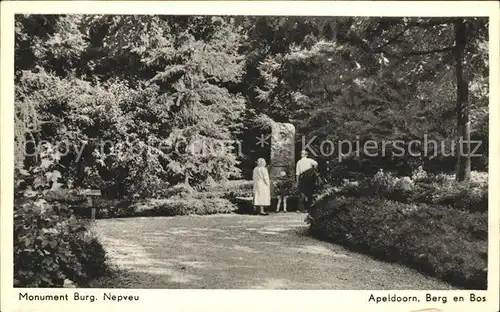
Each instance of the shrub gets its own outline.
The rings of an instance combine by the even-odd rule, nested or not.
[[[471,187],[476,187],[483,188],[488,186],[488,180],[489,176],[488,172],[472,171],[471,170],[470,177],[470,183],[469,183]],[[455,181],[455,175],[441,173],[434,176],[433,181],[436,182],[445,183],[449,183]]]
[[[229,183],[229,185],[219,185],[210,190],[198,191],[182,183],[171,187],[164,191],[168,198],[158,199],[154,198],[150,199],[144,199],[132,201],[128,200],[111,200],[103,198],[94,199],[93,203],[97,210],[97,218],[129,217],[140,216],[168,216],[198,214],[202,215],[220,213],[228,213],[236,210],[236,203],[233,190],[228,187],[236,185],[243,185],[242,187],[248,189],[246,181],[235,183]],[[86,217],[90,217],[90,209],[81,202],[75,202],[71,208],[78,216]]]
[[[77,285],[82,286],[86,285],[88,281],[103,274],[107,270],[105,252],[98,240],[89,230],[85,221],[78,219],[68,211],[59,208],[59,214],[51,209],[44,211],[32,202],[16,206],[14,212],[14,287],[63,287],[65,281],[71,281]]]
[[[90,137],[97,137],[102,141],[117,143],[101,148],[94,142],[88,142],[82,154],[86,164],[84,172],[77,172],[71,168],[76,155],[73,151],[62,161],[66,168],[63,177],[83,178],[79,186],[94,188],[103,184],[109,184],[121,189],[121,195],[162,198],[163,180],[174,184],[187,178],[192,185],[200,184],[210,177],[216,180],[237,176],[239,172],[236,152],[211,152],[220,141],[236,140],[245,108],[245,101],[242,96],[227,89],[227,84],[238,82],[243,66],[235,53],[241,44],[236,33],[233,23],[220,19],[220,27],[211,28],[211,35],[199,37],[200,43],[213,47],[217,52],[209,57],[205,54],[197,60],[197,66],[184,68],[185,74],[200,77],[184,87],[191,97],[178,96],[162,90],[164,84],[161,80],[169,78],[168,84],[185,85],[187,77],[175,74],[179,68],[186,65],[187,60],[183,60],[184,49],[190,49],[189,44],[181,39],[184,35],[174,31],[169,36],[181,40],[168,56],[150,59],[164,60],[168,65],[164,72],[149,71],[148,66],[134,66],[132,76],[129,72],[124,76],[117,74],[103,78],[98,85],[76,74],[70,76],[67,66],[57,66],[57,70],[42,60],[46,57],[43,53],[33,57],[40,66],[17,69],[16,82],[16,106],[25,107],[37,112],[36,116],[45,122],[35,137],[40,140],[55,141],[68,140],[67,145],[80,144]],[[66,29],[69,24],[74,27],[70,41],[74,43],[86,35],[76,29],[79,21],[57,21],[53,23],[65,31],[49,34],[44,31],[44,42],[68,36]],[[157,19],[154,23],[161,29],[171,27],[179,22]],[[82,40],[72,54],[76,61],[86,49]],[[64,63],[58,56],[61,52],[60,47],[55,50],[48,48],[51,56]],[[143,23],[126,17],[120,17],[124,23]],[[144,59],[148,54],[132,52],[134,56]],[[221,46],[215,38],[225,38],[225,44]],[[19,24],[35,22],[30,17]],[[170,109],[170,103],[175,100],[176,110]],[[213,66],[222,59],[224,66]],[[107,38],[117,34],[103,33]],[[151,81],[146,86],[140,81]],[[22,37],[27,34],[22,32],[17,35]],[[23,118],[28,122],[32,118]],[[98,24],[104,22],[95,20]]]
[[[384,169],[380,169],[373,177],[371,180],[372,187],[373,186],[378,188],[382,191],[389,191],[394,185],[394,181],[395,177],[389,172],[387,173],[382,170]]]
[[[437,277],[460,287],[486,289],[487,273],[487,233],[488,229],[486,213],[472,213],[435,205],[421,204],[407,204],[375,198],[349,198],[332,195],[316,203],[309,218],[311,233],[319,238],[341,244],[384,260],[400,262]]]
[[[253,197],[253,182],[249,180],[229,180],[224,182],[214,185],[206,190],[205,193],[209,193],[219,197],[227,199],[233,202],[238,197]]]
[[[375,197],[407,203],[418,203],[437,204],[449,206],[458,209],[472,211],[487,212],[488,206],[488,173],[472,172],[469,185],[456,181],[453,175],[440,174],[432,176],[419,168],[411,177],[397,177],[381,170],[371,178],[355,182],[345,181],[340,187],[336,189],[336,194],[352,197]]]
[[[488,208],[488,189],[487,185],[472,184],[468,185],[450,179],[448,179],[440,183],[435,182],[427,186],[430,188],[423,197],[421,192],[415,196],[415,201],[423,201],[437,204],[454,206],[454,208],[463,210],[487,212]]]
[[[411,179],[415,182],[428,182],[428,180],[430,177],[430,176],[425,170],[424,171],[422,166],[419,166],[417,169],[412,172],[412,175]]]
[[[471,171],[470,182],[470,186],[473,187],[477,187],[481,188],[488,187],[488,180],[489,176],[488,172]]]
[[[133,216],[165,216],[188,215],[195,214],[200,215],[204,215],[220,213],[229,213],[236,210],[236,205],[224,198],[215,198],[208,196],[200,196],[197,198],[193,197],[189,198],[174,198],[151,200],[143,201],[130,206],[130,210]]]
[[[406,177],[397,178],[395,179],[394,184],[394,189],[397,190],[401,190],[405,192],[410,192],[414,190],[415,186],[415,182],[411,178],[404,176]]]
[[[329,185],[323,185],[316,193],[314,197],[314,200],[315,202],[320,201],[324,198],[333,194],[334,194],[339,191],[340,188]],[[347,191],[348,186],[346,186],[342,185],[342,186],[344,189],[344,191]],[[346,181],[345,184],[350,183]],[[358,186],[354,186],[352,187],[356,187]]]
[[[87,201],[84,196],[77,195],[77,191],[72,189],[59,189],[55,191],[48,191],[42,198],[55,207],[64,206],[71,210],[77,217],[84,218],[90,218],[91,214],[91,210],[88,206]],[[93,207],[97,208],[96,218],[103,218],[118,217],[128,215],[127,208],[130,205],[131,201],[127,198],[119,200],[106,198],[105,196],[98,196],[92,198]]]
[[[191,196],[189,195],[196,191],[191,187],[188,185],[184,183],[181,183],[174,185],[165,190],[164,198],[165,197],[176,197],[174,196],[180,197],[184,197]]]
[[[365,186],[367,180],[358,181],[354,181],[344,180],[343,181],[341,185],[337,190],[341,191],[343,194],[350,195],[358,194],[364,190],[367,189],[366,184]]]

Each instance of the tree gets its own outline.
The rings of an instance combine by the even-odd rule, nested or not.
[[[239,175],[237,155],[229,151],[241,126],[240,116],[244,108],[243,98],[232,90],[242,74],[242,65],[239,50],[241,35],[233,20],[218,17],[174,16],[59,16],[50,22],[52,27],[41,34],[36,33],[37,28],[19,27],[18,37],[43,45],[43,53],[22,52],[38,56],[18,69],[17,106],[26,108],[29,103],[34,104],[43,124],[37,139],[61,140],[65,138],[77,146],[84,144],[81,157],[77,164],[63,162],[75,157],[74,151],[62,161],[64,178],[85,177],[77,184],[88,187],[114,187],[120,189],[120,195],[161,196],[157,191],[165,190],[168,185],[184,182],[198,187],[210,179],[219,180]],[[189,146],[200,142],[213,149],[202,154],[193,153]],[[60,48],[61,42],[80,41],[76,47]],[[30,26],[38,16],[28,16],[19,23]],[[29,49],[30,44],[19,45],[19,51]],[[56,61],[65,61],[59,67]],[[111,143],[103,148],[101,143]]]
[[[485,56],[480,54],[478,47],[486,38],[487,21],[479,19],[439,19],[410,21],[406,22],[405,31],[410,27],[414,27],[423,28],[428,34],[430,29],[434,30],[436,27],[453,29],[454,39],[454,43],[444,47],[442,45],[434,48],[427,47],[418,51],[412,50],[397,52],[397,54],[406,56],[417,55],[421,56],[439,53],[448,53],[452,50],[455,64],[456,86],[456,119],[457,123],[456,130],[456,145],[458,150],[455,151],[457,164],[456,169],[456,179],[459,181],[468,181],[470,177],[471,165],[471,144],[470,122],[469,83],[468,81],[471,77],[467,75],[467,71],[482,71],[483,64],[477,69],[470,65],[471,61],[477,64],[475,59],[484,59]],[[470,27],[474,30],[472,32],[468,31]]]
[[[21,151],[25,135],[38,141],[68,138],[72,144],[86,143],[77,166],[70,165],[68,156],[60,159],[63,178],[81,176],[80,186],[108,185],[121,189],[122,195],[153,191],[147,185],[161,185],[159,191],[171,184],[184,183],[202,187],[207,180],[238,177],[240,169],[251,168],[255,158],[260,157],[267,151],[252,144],[262,131],[257,121],[263,115],[278,121],[294,122],[300,134],[335,140],[378,139],[410,141],[428,135],[430,139],[447,140],[463,137],[486,141],[488,134],[488,106],[487,20],[479,18],[436,18],[270,17],[59,15],[18,15],[16,22],[16,143]],[[464,157],[457,159],[457,178],[467,180],[467,172],[479,164],[478,160]],[[228,149],[244,141],[244,159]],[[114,142],[114,149],[108,146],[101,153],[99,140]],[[439,154],[434,162],[451,163],[449,156]],[[407,158],[401,161],[407,172],[411,167]],[[461,23],[465,24],[466,37],[462,37]],[[416,160],[430,166],[429,158]],[[22,167],[24,159],[20,156],[17,163]],[[357,159],[360,164],[367,160]]]
[[[451,127],[451,117],[455,116],[456,126],[458,119],[456,94],[464,94],[464,85],[456,83],[456,71],[467,70],[470,74],[466,79],[472,79],[474,87],[474,119],[477,123],[474,129],[475,137],[481,132],[484,140],[483,124],[487,123],[487,91],[487,73],[485,45],[487,41],[487,20],[475,18],[463,20],[471,29],[462,53],[466,66],[457,68],[454,53],[456,49],[454,29],[457,18],[344,18],[328,22],[330,32],[316,32],[313,43],[296,45],[293,52],[290,48],[286,54],[269,55],[259,64],[260,74],[264,83],[256,88],[258,94],[257,99],[266,103],[270,116],[292,120],[308,120],[298,124],[307,132],[332,133],[342,136],[351,133],[364,133],[370,137],[377,136],[387,139],[391,137],[405,140],[422,139],[424,134],[441,141],[445,138],[458,137],[458,126]],[[470,158],[457,156],[457,161],[465,168],[470,168]],[[345,120],[350,120],[351,130],[345,126]],[[364,112],[375,112],[372,116],[363,116]],[[457,169],[457,178],[462,179],[462,175]],[[280,116],[291,111],[295,113]]]
[[[468,96],[468,91],[469,87],[466,75],[464,72],[463,64],[465,63],[465,50],[467,43],[467,24],[462,20],[455,22],[455,57],[456,67],[457,99],[457,138],[459,149],[457,157],[457,166],[456,179],[459,181],[467,181],[470,179],[471,163],[470,152],[471,154],[470,143],[471,138],[470,131],[470,121],[469,116],[470,108]]]

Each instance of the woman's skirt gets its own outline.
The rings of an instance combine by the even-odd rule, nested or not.
[[[264,183],[260,182],[255,184],[254,189],[254,195],[253,202],[255,206],[270,206],[271,199],[270,192],[270,187]]]

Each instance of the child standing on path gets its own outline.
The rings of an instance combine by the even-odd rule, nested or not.
[[[294,181],[290,180],[287,176],[286,172],[281,170],[279,178],[277,180],[274,184],[277,193],[278,199],[277,207],[276,208],[276,212],[279,212],[281,204],[282,202],[283,204],[283,212],[287,212],[287,200],[289,196],[293,194]]]

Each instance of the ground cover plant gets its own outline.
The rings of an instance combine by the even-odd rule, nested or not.
[[[43,211],[37,206],[32,203],[23,203],[16,207],[14,213],[14,287],[61,287],[69,285],[85,286],[92,279],[102,275],[107,271],[106,253],[98,239],[92,232],[88,221],[80,219],[60,206],[56,213],[52,207],[46,207],[47,211]]]
[[[357,181],[344,180],[340,185],[327,187],[326,192],[330,192],[346,196],[368,196],[377,197],[407,203],[417,203],[438,204],[472,212],[487,212],[488,208],[488,172],[477,172],[473,171],[471,174],[471,181],[467,184],[456,181],[453,175],[445,174],[435,174],[429,173],[420,168],[414,171],[412,176],[407,176],[399,177],[389,172],[384,172],[382,169],[373,176]]]
[[[415,268],[425,273],[439,278],[459,287],[478,289],[486,289],[487,275],[488,228],[487,197],[487,174],[475,173],[469,187],[457,182],[446,175],[430,175],[421,169],[416,171],[412,177],[399,178],[381,171],[371,178],[360,182],[346,181],[339,187],[329,186],[320,193],[308,219],[311,233],[318,238],[341,244],[384,260],[399,262]],[[429,187],[418,187],[418,183],[425,181]]]

